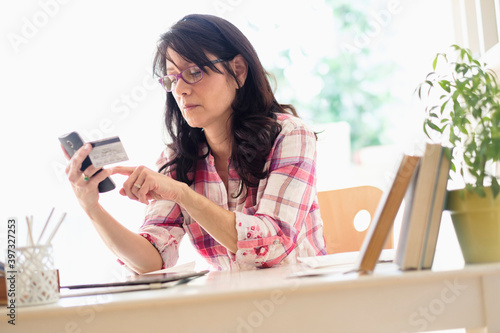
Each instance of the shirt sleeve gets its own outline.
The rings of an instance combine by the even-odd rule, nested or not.
[[[150,203],[147,210],[145,221],[139,230],[139,234],[145,238],[157,249],[163,260],[162,269],[174,266],[179,258],[179,245],[185,233],[183,226],[183,219],[180,208],[177,204],[168,200],[158,200]]]
[[[314,220],[311,219],[310,212],[316,209],[317,204],[314,200],[316,196],[315,181],[316,135],[303,125],[292,123],[283,128],[275,143],[268,166],[270,171],[265,188],[253,214],[246,214],[242,212],[236,212],[236,227],[238,236],[237,251],[232,258],[241,266],[269,267],[278,264],[292,252],[308,233],[311,234],[315,232]]]
[[[163,260],[162,269],[174,266],[179,258],[179,245],[185,233],[183,226],[184,219],[179,205],[172,201],[168,200],[156,200],[150,202],[146,209],[146,213],[145,220],[138,233],[145,238],[157,249]],[[173,152],[167,148],[162,153],[156,162],[158,168],[164,165],[172,156]],[[173,176],[171,172],[165,171],[163,173],[169,176]]]

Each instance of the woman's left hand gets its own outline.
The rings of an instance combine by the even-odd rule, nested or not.
[[[163,199],[170,200],[177,202],[181,194],[183,183],[177,181],[167,176],[142,166],[136,167],[117,166],[112,168],[112,174],[120,174],[128,176],[130,177],[124,182],[123,187],[120,191],[120,195],[127,196],[131,199],[139,201],[144,204],[148,204],[150,200],[159,200]]]

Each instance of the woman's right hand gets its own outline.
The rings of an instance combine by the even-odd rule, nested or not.
[[[81,167],[82,163],[92,150],[91,144],[86,144],[76,151],[72,158],[69,157],[67,153],[63,150],[66,157],[69,161],[65,171],[75,194],[82,208],[88,213],[93,209],[97,207],[99,198],[98,184],[111,174],[111,170],[105,169],[98,173],[99,169],[91,165],[82,172]]]

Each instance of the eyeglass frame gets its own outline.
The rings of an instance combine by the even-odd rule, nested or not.
[[[178,74],[169,74],[162,77],[158,79],[158,81],[163,88],[168,92],[172,92],[175,88],[174,89],[168,90],[167,89],[163,83],[163,80],[167,77],[172,76],[176,78],[175,84],[176,83],[181,79],[188,84],[192,85],[193,84],[200,82],[203,78],[203,73],[204,73],[203,69],[199,66],[197,65],[193,65],[183,70]],[[184,72],[190,69],[195,68],[193,67],[197,67],[199,68],[201,72],[201,76],[199,80],[195,82],[187,82],[182,75]],[[228,61],[228,59],[219,58],[219,59],[214,60],[209,62],[202,66],[203,67],[207,66],[209,64],[214,64],[214,65],[221,62]]]

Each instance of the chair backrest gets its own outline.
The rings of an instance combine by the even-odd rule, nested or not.
[[[381,197],[383,193],[381,189],[371,186],[361,186],[328,191],[318,192],[318,198],[323,225],[326,244],[328,254],[344,252],[359,251],[368,230],[368,228],[363,231],[358,231],[354,226],[354,220],[359,211],[367,210],[370,216],[370,223],[374,215]],[[393,248],[393,235],[392,231],[384,247],[385,248]]]

